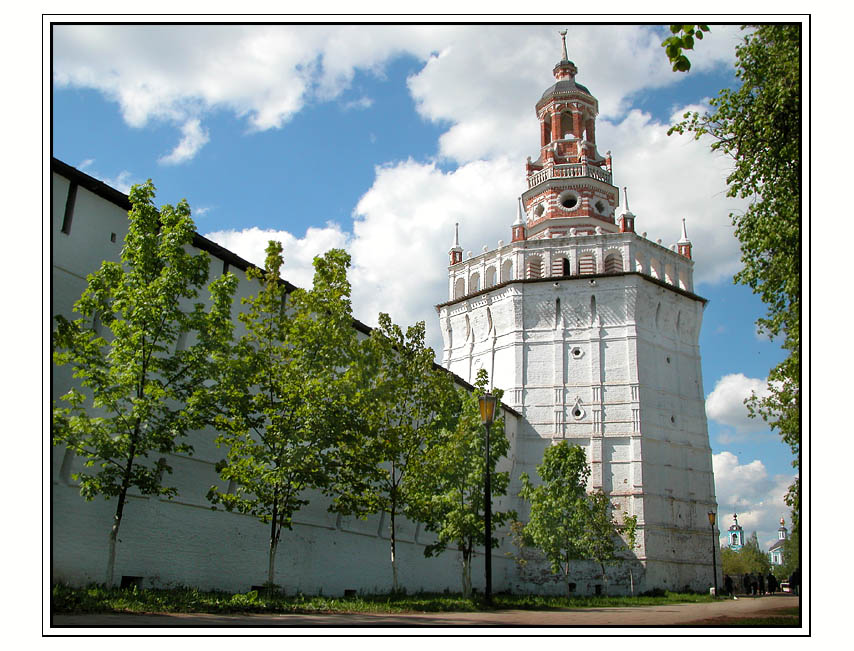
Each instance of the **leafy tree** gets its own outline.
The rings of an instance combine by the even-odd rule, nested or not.
[[[216,421],[221,433],[216,444],[228,446],[227,456],[217,467],[223,480],[234,483],[233,493],[213,485],[207,495],[213,504],[254,516],[270,526],[268,565],[268,587],[274,585],[276,555],[283,527],[291,530],[294,513],[307,503],[306,489],[328,487],[332,477],[336,434],[343,410],[338,408],[345,395],[340,392],[350,365],[349,353],[355,343],[346,273],[350,256],[338,249],[314,260],[315,274],[312,290],[295,289],[289,296],[279,274],[283,262],[280,242],[269,242],[264,270],[249,268],[247,276],[262,283],[257,295],[242,300],[249,308],[238,316],[247,330],[227,356],[222,358],[217,393],[221,409]]]
[[[526,544],[533,544],[544,553],[555,574],[562,574],[567,588],[567,595],[571,595],[570,584],[570,565],[572,561],[588,558],[585,542],[585,529],[587,522],[586,486],[590,471],[583,448],[563,441],[546,449],[542,463],[536,468],[543,484],[534,486],[525,472],[520,477],[522,484],[520,496],[531,503],[530,518],[524,529],[523,538]]]
[[[782,581],[788,581],[793,572],[800,567],[800,552],[799,531],[795,530],[790,533],[783,544],[783,564],[772,566],[772,571],[777,578]]]
[[[721,558],[722,572],[733,577],[742,575],[746,573],[767,575],[771,567],[768,554],[761,549],[756,532],[754,532],[742,548],[736,551],[726,547],[721,550]]]
[[[349,434],[338,448],[338,472],[332,509],[342,514],[363,517],[376,513],[388,513],[393,592],[399,592],[396,525],[399,515],[418,516],[412,505],[410,486],[420,466],[420,457],[437,442],[440,432],[456,418],[459,402],[450,374],[434,367],[434,351],[425,345],[425,326],[422,321],[404,331],[385,314],[379,314],[379,326],[361,344],[356,383],[360,388],[355,408],[350,414]]]
[[[695,39],[702,40],[704,33],[710,31],[708,25],[699,25],[671,25],[670,30],[673,35],[669,37],[662,42],[662,46],[666,48],[666,53],[673,67],[673,71],[687,72],[691,65],[689,59],[683,54],[683,50],[693,50]]]
[[[471,596],[471,563],[475,546],[485,543],[484,502],[484,480],[487,464],[485,452],[485,429],[481,422],[477,398],[487,391],[488,375],[485,369],[479,369],[474,393],[462,392],[460,413],[455,427],[443,431],[436,443],[424,451],[410,488],[411,511],[415,518],[425,523],[427,530],[437,533],[437,543],[425,547],[425,556],[434,556],[443,552],[450,546],[460,552],[462,557],[461,579],[463,596]],[[495,420],[490,429],[490,449],[489,466],[491,477],[491,493],[493,497],[504,495],[509,484],[509,472],[496,472],[496,464],[507,454],[509,443],[504,431],[504,420],[499,418]],[[516,515],[511,511],[492,511],[492,527],[499,527]],[[494,392],[499,402],[503,392],[498,388]],[[499,541],[493,537],[491,544],[492,548],[498,547]]]
[[[728,178],[728,195],[752,200],[746,212],[730,215],[741,247],[743,269],[733,279],[750,287],[767,306],[766,315],[757,321],[758,329],[773,338],[779,337],[788,357],[769,372],[767,397],[754,396],[746,401],[751,416],[764,418],[792,450],[794,468],[800,468],[800,417],[801,155],[801,119],[800,24],[769,24],[753,26],[736,50],[736,73],[741,85],[735,89],[724,89],[711,102],[711,113],[685,113],[682,121],[670,128],[669,133],[693,133],[695,138],[711,136],[711,149],[731,156],[734,166]],[[799,476],[790,487],[786,500],[792,510],[793,528],[798,527],[800,508],[800,485]]]
[[[211,357],[225,346],[231,337],[230,302],[236,283],[234,276],[224,275],[209,285],[211,304],[193,303],[208,278],[209,257],[205,254],[190,255],[186,250],[193,240],[194,226],[186,200],[158,211],[153,204],[155,189],[151,180],[130,190],[129,228],[118,263],[105,261],[97,271],[87,277],[87,287],[74,307],[81,317],[73,321],[56,315],[54,362],[58,365],[70,364],[79,383],[61,398],[68,406],[53,408],[52,435],[54,445],[64,444],[77,455],[85,458],[85,470],[74,475],[86,501],[98,495],[116,499],[116,508],[110,532],[106,582],[112,586],[118,535],[129,491],[136,490],[145,495],[174,496],[177,491],[163,482],[163,475],[172,471],[164,456],[154,460],[150,456],[193,451],[183,439],[189,430],[202,426],[208,416],[203,409],[205,384],[212,374]]]
[[[586,557],[598,563],[601,569],[603,585],[607,585],[606,564],[620,561],[625,557],[625,553],[633,550],[636,544],[637,516],[623,513],[620,519],[615,518],[609,497],[600,490],[596,490],[587,494],[585,502],[587,511],[583,545],[586,551]]]

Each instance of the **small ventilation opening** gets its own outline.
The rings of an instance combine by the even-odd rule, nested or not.
[[[578,201],[576,197],[572,195],[569,195],[561,199],[561,205],[565,208],[572,208],[576,206]]]

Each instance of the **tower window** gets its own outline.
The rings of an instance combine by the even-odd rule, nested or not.
[[[560,205],[565,209],[570,210],[577,208],[580,202],[577,194],[571,190],[567,190],[560,195],[558,200]]]

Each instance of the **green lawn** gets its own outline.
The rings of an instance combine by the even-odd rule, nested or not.
[[[471,612],[489,609],[478,599],[465,599],[458,595],[440,594],[387,595],[360,595],[346,598],[294,595],[268,595],[264,592],[253,591],[235,594],[215,591],[205,592],[190,588],[160,589],[107,589],[102,586],[79,588],[57,585],[52,588],[52,613],[59,614],[102,613],[107,612],[262,613],[307,613],[340,612],[396,613],[419,612]],[[666,593],[660,596],[614,597],[578,597],[574,598],[500,594],[493,597],[493,609],[548,610],[570,608],[601,607],[619,607],[691,602],[705,602],[713,600],[709,595]]]

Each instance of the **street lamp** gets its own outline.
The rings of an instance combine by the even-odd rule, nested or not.
[[[485,600],[487,604],[491,604],[492,583],[491,576],[491,548],[492,536],[491,513],[491,484],[490,461],[490,427],[494,421],[497,402],[497,397],[487,392],[478,398],[482,424],[485,426],[486,433],[485,450],[486,463],[485,468],[484,517],[485,527]]]
[[[715,552],[716,544],[715,527],[716,513],[713,511],[708,511],[708,517],[712,532],[712,540],[713,544],[712,549],[713,573],[714,585],[714,592],[716,598],[718,593],[716,567]]]

